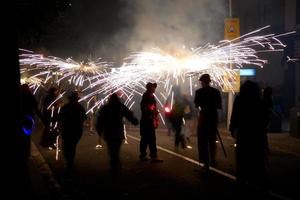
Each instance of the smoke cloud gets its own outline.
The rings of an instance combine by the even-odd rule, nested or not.
[[[122,64],[124,58],[137,51],[148,51],[154,48],[159,48],[166,51],[176,51],[184,45],[187,47],[195,47],[204,45],[207,43],[215,43],[224,38],[223,35],[224,20],[228,13],[227,0],[100,0],[72,0],[72,5],[69,10],[64,16],[62,28],[53,28],[52,32],[57,35],[52,40],[48,36],[45,40],[50,51],[55,55],[64,57],[68,55],[78,60],[86,58],[94,59],[101,57],[105,60],[114,62],[118,65]]]
[[[221,0],[163,0],[165,1],[157,0],[142,1],[138,0],[128,0],[129,7],[133,8],[133,12],[131,17],[134,21],[134,25],[130,39],[127,45],[129,50],[146,50],[153,47],[157,47],[167,49],[179,48],[183,45],[191,47],[202,45],[209,42],[215,42],[223,38],[223,34],[224,20],[228,12],[225,2]]]

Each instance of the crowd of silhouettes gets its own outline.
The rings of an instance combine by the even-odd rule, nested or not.
[[[233,106],[229,129],[236,142],[236,174],[238,186],[243,186],[247,184],[254,184],[264,190],[268,187],[267,169],[268,147],[268,142],[267,138],[268,126],[273,108],[272,91],[269,87],[264,88],[263,93],[256,82],[248,80],[241,85],[239,94],[235,98]],[[103,138],[107,145],[111,168],[114,171],[121,169],[120,151],[125,138],[124,133],[124,117],[135,126],[140,123],[140,133],[139,159],[142,161],[162,162],[163,160],[158,157],[156,141],[156,130],[159,125],[158,116],[159,112],[154,94],[157,87],[156,83],[148,82],[140,103],[141,115],[140,121],[136,118],[134,114],[122,101],[119,93],[116,92],[110,95],[107,102],[100,108],[97,114],[96,125],[96,130],[101,140]],[[32,126],[31,122],[34,117],[34,113],[40,117],[45,126],[41,139],[40,144],[45,147],[58,148],[54,144],[59,130],[62,140],[62,147],[63,153],[66,163],[67,172],[74,172],[75,166],[74,162],[77,145],[83,133],[84,123],[87,117],[85,108],[77,101],[80,99],[78,91],[72,91],[69,95],[69,102],[62,106],[62,102],[59,99],[59,89],[55,87],[51,87],[43,102],[42,113],[38,108],[37,103],[27,84],[21,86],[22,113],[25,130],[29,130]],[[203,164],[204,169],[207,170],[216,164],[216,143],[218,131],[218,110],[222,108],[222,100],[220,91],[210,85],[212,80],[209,74],[202,74],[199,80],[201,84],[201,88],[196,91],[194,99],[195,108],[199,110],[198,116],[197,138],[199,162]],[[165,116],[169,122],[172,130],[175,134],[175,147],[181,146],[183,148],[187,147],[183,130],[185,123],[185,119],[191,115],[193,109],[187,98],[181,94],[179,87],[175,87],[174,92],[174,100],[173,105],[170,105],[170,112],[166,112]],[[30,137],[25,144],[30,145]],[[29,155],[30,149],[28,148],[26,154]],[[31,115],[30,122],[26,121]],[[146,151],[149,147],[149,153]]]

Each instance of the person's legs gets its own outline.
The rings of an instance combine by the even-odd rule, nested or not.
[[[149,141],[150,157],[153,158],[157,158],[157,151],[156,142],[155,129],[151,130],[149,130]]]
[[[107,141],[108,146],[108,150],[110,158],[110,163],[112,168],[119,168],[121,164],[119,154],[120,154],[120,150],[122,142],[122,141],[119,140],[115,141]]]
[[[209,154],[208,147],[208,142],[207,131],[204,126],[198,126],[197,136],[198,148],[199,158],[199,162],[203,163],[206,168],[210,167],[209,166],[209,157],[208,152]]]
[[[64,140],[63,145],[63,152],[66,162],[67,171],[70,172],[74,171],[75,166],[74,165],[74,161],[76,150],[76,143],[73,141],[68,140]]]
[[[214,165],[216,162],[216,137],[215,133],[212,133],[209,138],[209,160],[210,165]]]
[[[146,158],[147,154],[147,151],[146,153],[148,142],[146,136],[141,136],[140,145],[140,154],[139,158],[142,160]]]
[[[199,158],[199,162],[203,163],[205,166],[208,165],[209,165],[208,146],[208,142],[206,138],[205,140],[205,137],[198,136],[198,148]]]

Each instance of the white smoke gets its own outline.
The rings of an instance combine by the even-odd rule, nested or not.
[[[146,50],[150,48],[157,47],[165,49],[169,49],[180,48],[184,45],[190,47],[215,42],[223,38],[223,34],[224,20],[228,12],[227,7],[224,0],[127,0],[128,6],[130,9],[131,13],[127,12],[127,14],[133,15],[129,18],[133,19],[134,26],[127,44],[128,49],[136,51]]]

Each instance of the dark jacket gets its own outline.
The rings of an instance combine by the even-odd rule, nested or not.
[[[222,101],[220,91],[212,87],[208,86],[206,87],[201,88],[197,90],[196,90],[194,102],[196,107],[198,108],[199,107],[201,108],[200,115],[208,121],[210,121],[212,123],[217,123],[218,119],[218,109],[222,109]]]
[[[154,124],[157,119],[158,121],[158,115],[157,104],[155,98],[153,94],[147,91],[143,94],[142,99],[142,100],[140,104],[142,114],[141,119],[141,126],[146,127],[152,129],[152,128],[156,128]]]
[[[97,128],[97,133],[102,136],[103,135],[105,140],[123,140],[124,138],[124,128],[123,117],[124,117],[128,120],[135,125],[139,124],[138,123],[138,120],[133,114],[125,105],[121,103],[117,96],[115,97],[110,98],[109,102],[101,108],[98,114],[97,121],[96,130]]]
[[[87,117],[85,111],[85,110],[83,106],[77,102],[69,102],[69,103],[63,106],[60,113],[59,117],[61,121],[62,130],[63,138],[64,136],[69,137],[71,137],[71,135],[65,135],[68,134],[80,134],[76,136],[80,136],[82,135],[84,119],[85,121]]]

